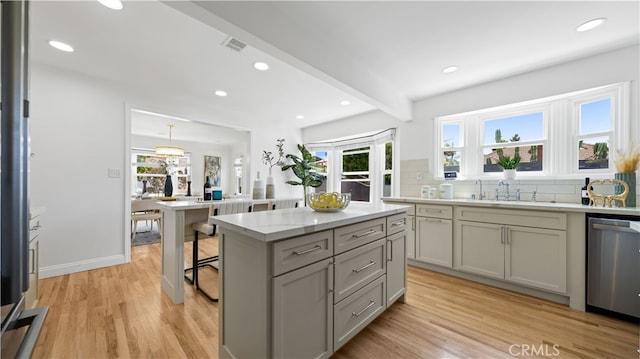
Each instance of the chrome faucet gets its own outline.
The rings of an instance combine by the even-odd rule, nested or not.
[[[475,183],[475,184],[479,184],[479,196],[477,197],[479,200],[483,200],[485,196],[484,195],[483,190],[482,183],[481,179],[478,179]]]
[[[504,186],[505,187],[504,194],[503,193],[504,200],[508,201],[510,197],[509,190],[509,185],[507,181],[505,180],[500,180],[498,183],[498,188],[496,188],[495,192],[496,196],[496,200],[500,200],[500,195],[499,191],[502,186]]]

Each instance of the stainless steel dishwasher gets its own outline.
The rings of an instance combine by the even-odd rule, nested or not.
[[[587,309],[599,309],[632,317],[636,319],[640,318],[640,217],[632,216],[606,216],[589,214],[587,225]]]

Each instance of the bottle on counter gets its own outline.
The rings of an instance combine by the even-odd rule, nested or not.
[[[588,191],[587,191],[590,180],[591,179],[587,177],[586,179],[585,177],[585,183],[581,190],[581,201],[582,205],[589,205],[589,200]]]
[[[210,181],[209,176],[206,176],[206,180],[204,186],[204,195],[203,199],[206,201],[208,201],[212,200],[212,187]]]
[[[260,179],[260,173],[258,170],[257,175],[257,177],[254,182],[253,189],[253,199],[265,199],[265,186],[264,181]]]

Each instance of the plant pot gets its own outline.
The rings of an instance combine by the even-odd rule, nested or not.
[[[514,169],[504,169],[504,174],[503,172],[504,178],[504,179],[508,180],[512,180],[515,179],[516,175],[516,170]]]

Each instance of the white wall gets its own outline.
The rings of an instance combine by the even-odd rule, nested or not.
[[[299,156],[299,152],[297,148],[297,144],[302,143],[300,130],[289,127],[263,126],[252,129],[251,133],[250,150],[251,155],[247,160],[249,171],[248,175],[250,183],[247,194],[252,194],[253,184],[259,170],[261,179],[265,180],[268,175],[268,166],[263,163],[262,158],[263,151],[270,151],[277,157],[276,139],[282,138],[286,139],[283,147],[285,154],[295,154]],[[298,197],[302,199],[303,195],[303,190],[301,186],[293,186],[285,183],[286,181],[297,179],[290,170],[283,172],[279,166],[272,167],[272,175],[275,185],[276,197]]]
[[[433,129],[435,117],[459,113],[529,100],[631,80],[631,127],[628,132],[631,143],[640,144],[640,124],[638,112],[639,94],[640,49],[637,45],[614,51],[468,88],[416,101],[413,108],[414,120],[407,122],[399,121],[378,111],[308,128],[303,131],[303,138],[305,142],[324,140],[397,126],[397,136],[399,147],[401,185],[399,195],[408,196],[419,196],[420,186],[424,184],[438,184],[433,175],[434,142]],[[554,180],[525,181],[514,183],[527,191],[538,190],[538,201],[579,201],[579,192],[582,180],[572,179],[570,180]],[[463,198],[474,192],[474,181],[456,181],[456,196]],[[492,191],[494,186],[489,185],[484,191]],[[638,191],[640,200],[640,185]]]
[[[128,249],[125,245],[129,223],[125,223],[125,210],[128,199],[126,168],[130,168],[130,145],[135,143],[138,147],[151,147],[151,143],[131,136],[127,120],[127,105],[138,106],[161,113],[166,111],[184,118],[207,119],[208,109],[189,103],[181,103],[165,93],[143,88],[132,88],[33,62],[31,69],[31,150],[34,154],[30,166],[30,202],[32,208],[46,207],[40,245],[40,275],[46,277],[92,269],[127,262]],[[224,149],[214,145],[194,145],[175,142],[197,155],[194,160],[193,189],[202,193],[202,158],[204,154],[221,155],[223,159],[223,189],[231,188],[232,175],[231,162],[233,156],[249,148],[247,144],[238,144]],[[108,169],[120,170],[120,177],[108,178]]]

